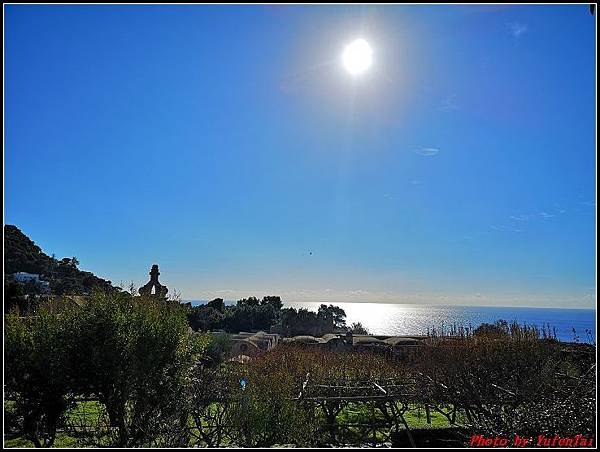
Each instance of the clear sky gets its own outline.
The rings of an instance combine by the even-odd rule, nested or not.
[[[5,5],[5,223],[17,225],[49,254],[78,257],[82,268],[116,282],[145,284],[151,264],[160,264],[161,282],[187,299],[236,298],[277,293],[289,301],[372,301],[449,304],[591,307],[595,305],[595,134],[595,18],[586,6],[201,6],[32,6]],[[348,74],[340,61],[344,46],[360,36],[373,48],[373,66],[358,78]]]

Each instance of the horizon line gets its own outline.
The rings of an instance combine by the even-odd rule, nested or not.
[[[427,307],[453,307],[476,308],[507,308],[540,309],[582,310],[589,310],[596,311],[597,306],[591,307],[568,307],[546,306],[509,305],[473,305],[451,304],[432,304],[424,303],[424,304],[400,302],[386,301],[379,301],[375,302],[371,301],[304,301],[291,301],[282,299],[282,304],[291,303],[300,303],[322,304],[329,305],[337,303],[368,304],[388,304]],[[215,299],[189,299],[181,299],[181,302],[203,302],[207,303]],[[244,299],[230,300],[221,298],[224,303],[237,303],[238,301]]]

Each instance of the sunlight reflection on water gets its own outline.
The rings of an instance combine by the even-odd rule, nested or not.
[[[500,319],[541,327],[547,325],[556,330],[557,339],[571,341],[574,339],[573,327],[581,342],[595,341],[595,309],[524,308],[514,307],[447,306],[382,303],[326,302],[343,308],[347,316],[347,325],[360,321],[372,335],[424,335],[434,327],[439,332],[442,328],[447,332],[452,325],[475,328],[482,323],[492,323]],[[303,308],[316,311],[321,303],[315,302],[285,302],[284,307]],[[207,301],[190,300],[194,306]],[[233,301],[226,301],[227,306],[236,303]],[[592,332],[586,335],[586,329]]]
[[[354,322],[361,322],[371,334],[408,335],[418,335],[425,334],[434,327],[439,330],[443,327],[446,332],[452,325],[468,327],[470,325],[474,328],[483,323],[492,323],[499,319],[540,326],[547,324],[556,329],[557,337],[562,340],[574,340],[573,327],[582,342],[588,342],[588,337],[584,330],[589,329],[593,338],[595,334],[595,310],[583,309],[530,308],[498,307],[435,306],[382,303],[340,303],[329,303],[341,307],[346,312],[348,325]],[[285,306],[297,308],[302,307],[316,311],[321,303],[295,302],[286,302]]]

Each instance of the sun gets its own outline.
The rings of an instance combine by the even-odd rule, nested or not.
[[[372,56],[373,52],[371,47],[365,39],[360,38],[353,41],[345,47],[342,57],[343,65],[348,72],[353,75],[358,75],[367,71],[372,64]]]

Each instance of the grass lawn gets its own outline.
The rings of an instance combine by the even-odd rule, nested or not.
[[[99,425],[99,421],[104,417],[104,407],[100,402],[94,401],[85,401],[81,402],[76,402],[76,405],[66,413],[66,424],[76,426],[85,426],[89,427]],[[54,447],[75,447],[83,445],[82,438],[71,436],[68,433],[58,432],[55,440]],[[34,447],[33,442],[22,437],[8,434],[4,434],[4,447]],[[14,410],[15,402],[9,400],[4,403],[5,409],[5,416]]]
[[[33,448],[34,446],[33,442],[30,441],[21,437],[10,437],[10,435],[5,435],[4,440],[4,448],[13,448],[28,447]],[[58,433],[56,437],[54,447],[59,447],[63,448],[70,447],[77,447],[79,444],[78,439],[70,436],[64,433]]]
[[[428,424],[425,409],[416,405],[411,407],[409,411],[405,412],[404,416],[409,428],[445,428],[452,427],[445,416],[438,412],[430,411],[430,416],[431,424]],[[370,409],[365,406],[351,404],[339,414],[337,419],[340,424],[347,422],[365,422],[369,420],[372,414]],[[376,420],[385,421],[383,416],[378,410],[374,410]],[[456,420],[456,424],[461,424],[462,416],[457,413]]]
[[[66,424],[76,431],[82,433],[81,437],[75,437],[63,432],[58,432],[54,447],[77,447],[86,445],[86,437],[85,432],[86,428],[106,425],[106,416],[104,406],[98,401],[80,401],[66,413]],[[337,418],[338,424],[341,428],[346,430],[348,440],[356,440],[361,439],[366,443],[373,438],[373,433],[365,426],[353,426],[349,428],[344,427],[344,424],[367,424],[371,422],[373,414],[376,421],[384,423],[385,419],[381,412],[377,409],[373,411],[366,405],[350,404],[341,411]],[[412,406],[410,411],[406,412],[404,416],[411,429],[423,428],[440,429],[451,427],[446,417],[439,413],[431,411],[431,424],[427,423],[426,413],[423,407]],[[13,448],[34,446],[32,442],[21,437],[4,435],[4,446]],[[5,413],[10,413],[14,408],[14,401],[5,401]],[[384,440],[384,434],[380,431],[375,431],[376,441],[380,442]],[[461,424],[461,416],[457,415],[457,423]]]

